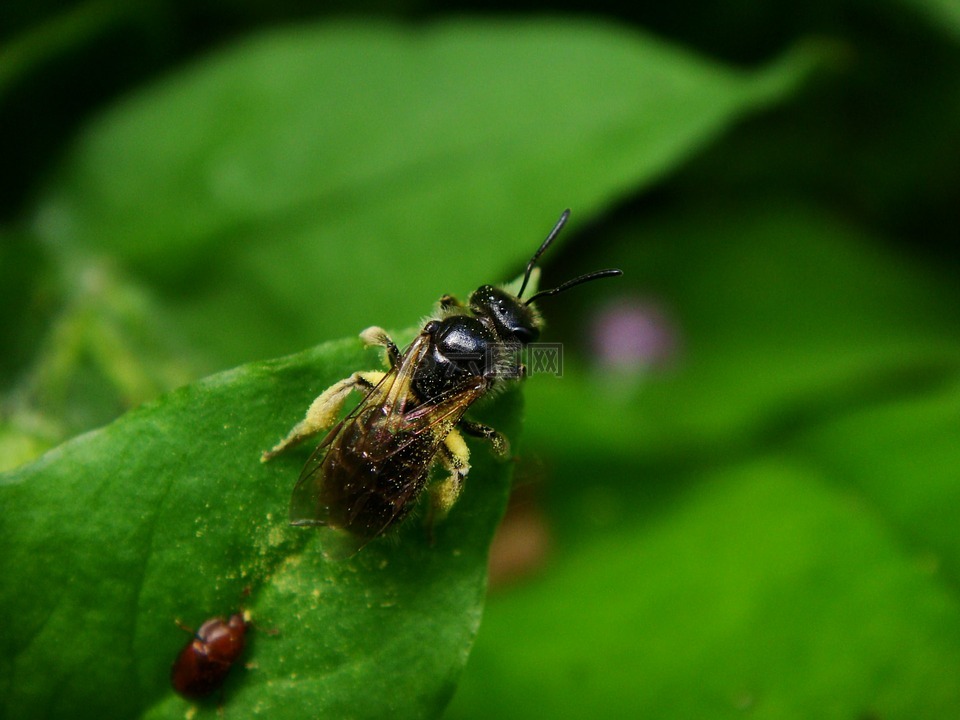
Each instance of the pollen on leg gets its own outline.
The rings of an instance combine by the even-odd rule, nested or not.
[[[365,344],[373,346],[384,346],[392,342],[386,332],[378,326],[371,326],[360,332],[359,337]]]
[[[445,438],[445,447],[449,450],[453,465],[463,469],[464,476],[470,468],[469,462],[470,451],[461,433],[457,429],[452,429]]]
[[[385,330],[378,326],[372,326],[363,330],[359,335],[362,342],[369,346],[381,346],[386,348],[387,352],[388,367],[392,367],[398,363],[400,358],[400,352],[398,347]]]
[[[489,442],[496,456],[501,459],[505,459],[509,457],[510,451],[510,445],[508,440],[504,435],[493,428],[483,424],[466,420],[465,419],[460,422],[459,427],[465,432],[473,436],[485,439]]]
[[[434,485],[431,489],[431,519],[444,517],[454,505],[462,492],[464,481],[470,469],[469,458],[469,449],[460,433],[455,428],[447,436],[442,447],[441,462],[450,473],[448,477]]]
[[[381,381],[385,373],[378,371],[369,371],[365,372],[357,372],[331,386],[313,401],[308,409],[305,417],[291,429],[287,436],[270,450],[263,453],[260,462],[267,462],[285,450],[298,444],[304,440],[329,428],[336,420],[349,393],[356,387],[371,388]]]

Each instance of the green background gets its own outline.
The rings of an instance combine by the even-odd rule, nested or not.
[[[255,617],[250,646],[222,693],[197,707],[200,716],[255,717],[572,717],[945,718],[960,714],[960,262],[960,13],[952,1],[733,2],[491,6],[371,3],[321,7],[305,2],[48,2],[6,2],[0,10],[0,474],[0,717],[182,717],[192,706],[168,689],[169,665],[188,638],[179,628],[246,607]],[[563,343],[563,377],[541,373],[478,410],[512,439],[515,461],[498,465],[478,442],[466,494],[431,538],[418,518],[343,564],[323,560],[318,534],[286,526],[287,498],[305,454],[257,462],[324,387],[355,370],[379,367],[379,353],[361,347],[355,333],[374,323],[409,339],[438,296],[513,279],[565,207],[572,220],[543,260],[542,287],[599,267],[621,267],[625,275],[542,301],[546,341]],[[500,536],[487,551],[510,492],[514,488]]]

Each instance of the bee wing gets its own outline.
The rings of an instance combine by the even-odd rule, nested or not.
[[[350,532],[332,521],[333,509],[321,501],[326,480],[323,461],[326,457],[327,447],[342,436],[339,432],[330,443],[326,441],[316,450],[295,489],[291,501],[291,522],[296,525],[316,525],[322,534],[322,552],[330,560],[342,560],[355,554],[369,542],[382,534],[396,521],[410,510],[424,486],[440,445],[471,404],[484,393],[486,382],[481,378],[475,378],[457,389],[449,391],[429,405],[421,405],[406,415],[407,430],[389,437],[404,440],[384,446],[374,439],[377,433],[367,433],[360,436],[352,435],[355,445],[353,452],[359,456],[377,454],[376,464],[388,463],[401,453],[407,453],[407,458],[415,458],[414,465],[405,467],[406,476],[402,482],[378,482],[355,492],[348,510],[347,527],[358,517],[370,512],[368,503],[381,510],[373,514],[377,524],[368,525],[363,533]],[[444,423],[447,428],[436,428]]]
[[[369,487],[355,498],[350,509],[352,518],[364,513],[368,502],[374,502],[374,507],[392,509],[387,512],[376,514],[379,524],[370,528],[371,532],[361,535],[324,528],[323,552],[330,559],[343,559],[355,554],[369,542],[382,534],[395,522],[413,507],[426,484],[429,472],[440,446],[470,405],[484,393],[487,382],[482,378],[471,378],[461,385],[432,400],[429,404],[420,405],[404,417],[405,429],[394,438],[405,438],[388,448],[371,443],[368,434],[357,443],[358,452],[370,454],[377,450],[381,456],[378,462],[385,463],[402,453],[415,458],[416,467],[408,467],[409,475],[404,482],[378,483],[376,489]]]
[[[489,383],[485,378],[472,376],[456,387],[447,391],[425,403],[419,405],[402,416],[403,440],[394,444],[393,453],[397,452],[416,442],[425,433],[429,431],[434,439],[432,458],[440,444],[473,403],[483,395]],[[437,426],[445,424],[449,425],[444,432],[434,432]]]
[[[402,413],[406,406],[412,370],[418,365],[429,348],[429,336],[422,332],[411,344],[402,357],[366,395],[346,417],[331,428],[306,462],[292,493],[290,511],[290,522],[295,525],[327,525],[329,519],[327,509],[319,502],[324,480],[323,465],[330,448],[342,440],[344,429],[354,424],[367,422],[371,414],[380,413],[383,417]]]
[[[410,408],[411,382],[429,346],[429,336],[421,335],[414,341],[401,360],[346,418],[329,433],[308,462],[295,488],[291,502],[291,522],[298,525],[349,525],[366,511],[370,501],[379,509],[371,514],[377,524],[368,523],[363,534],[336,533],[333,544],[324,542],[326,554],[337,557],[349,556],[386,529],[409,509],[424,486],[440,445],[471,404],[485,392],[488,382],[485,378],[470,377],[458,386],[435,398]],[[396,474],[398,482],[373,482],[368,478],[369,487],[352,487],[346,523],[342,520],[331,523],[331,508],[322,502],[328,455],[339,450],[336,446],[339,442],[349,443],[351,456],[362,459],[367,469],[379,467]]]

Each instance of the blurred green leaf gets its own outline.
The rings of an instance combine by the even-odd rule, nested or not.
[[[163,319],[151,297],[109,262],[52,254],[57,262],[47,262],[48,254],[38,254],[36,244],[15,240],[0,253],[10,258],[9,279],[0,292],[6,317],[3,334],[9,336],[11,349],[0,365],[12,365],[0,405],[0,426],[8,429],[8,438],[34,439],[35,443],[0,443],[0,467],[12,467],[24,459],[21,451],[30,447],[48,449],[67,438],[116,418],[121,413],[191,379],[194,373],[190,352]]]
[[[301,347],[316,338],[342,335],[375,321],[388,326],[407,324],[443,292],[462,291],[503,277],[506,265],[526,257],[564,207],[574,207],[576,224],[668,172],[742,115],[786,96],[808,75],[818,56],[814,48],[801,49],[754,73],[732,70],[641,34],[591,21],[450,21],[425,29],[338,23],[270,32],[226,50],[115,107],[88,130],[39,204],[35,225],[52,243],[114,254],[160,290],[184,332],[225,364]]]
[[[960,39],[960,5],[952,0],[899,0],[892,5],[900,5],[925,16],[936,26],[957,38]]]
[[[813,206],[767,198],[762,202],[689,203],[630,228],[604,255],[620,256],[634,287],[607,285],[594,292],[658,307],[673,321],[678,342],[672,364],[644,368],[632,381],[603,367],[603,338],[596,338],[589,367],[571,360],[560,379],[530,378],[525,452],[541,457],[551,481],[543,489],[555,554],[546,560],[542,578],[489,602],[483,631],[450,717],[522,717],[537,703],[537,714],[727,717],[750,711],[765,717],[942,717],[960,702],[960,683],[941,681],[960,670],[956,532],[960,349],[957,289],[949,274],[923,266],[855,227]],[[605,311],[592,299],[591,323]]]
[[[679,499],[644,525],[613,532],[558,556],[542,580],[491,600],[463,683],[447,718],[616,717],[810,718],[933,718],[950,716],[960,700],[960,607],[942,580],[908,554],[882,517],[804,462],[773,454],[724,471],[704,471]],[[635,474],[633,483],[649,481]]]
[[[960,483],[957,478],[960,462],[960,372],[956,372],[933,392],[866,407],[812,428],[798,440],[798,446],[808,459],[814,461],[840,485],[851,489],[865,498],[874,512],[882,516],[905,549],[921,558],[956,598],[960,580],[960,539],[956,530],[956,510],[960,505]]]
[[[883,241],[812,205],[770,197],[760,202],[686,203],[682,216],[670,209],[624,231],[619,241],[604,248],[604,258],[625,269],[624,283],[594,288],[587,323],[596,323],[605,311],[597,296],[604,294],[611,302],[636,301],[663,308],[676,336],[676,355],[668,366],[649,370],[638,382],[621,387],[600,362],[579,369],[574,359],[561,382],[540,378],[528,386],[531,442],[561,456],[572,452],[566,438],[577,437],[588,447],[633,455],[639,450],[664,456],[742,447],[769,440],[776,429],[842,413],[860,405],[925,390],[960,369],[960,308],[951,279],[885,247]],[[561,325],[548,339],[573,340],[595,334],[593,326],[562,325],[564,315],[583,301],[569,297],[543,309],[548,321],[556,318]],[[562,412],[589,394],[595,410],[590,413]],[[594,337],[590,355],[603,357],[603,339]]]
[[[253,646],[227,682],[229,717],[303,717],[304,713],[335,717],[420,717],[438,714],[452,693],[479,623],[485,587],[487,546],[507,495],[509,464],[495,464],[485,447],[477,447],[466,492],[445,522],[436,525],[432,545],[424,524],[413,519],[401,528],[400,539],[375,541],[349,561],[331,564],[322,559],[316,530],[293,529],[287,525],[287,502],[305,453],[261,465],[258,455],[288,431],[323,387],[359,368],[380,366],[377,353],[354,340],[331,343],[289,358],[238,368],[173,392],[102,429],[58,447],[33,464],[0,476],[0,505],[6,509],[0,522],[0,599],[7,625],[0,642],[0,713],[6,717],[182,718],[190,704],[173,694],[168,681],[171,663],[188,638],[174,620],[196,627],[206,619],[245,607],[254,614]],[[520,394],[504,394],[483,417],[516,441]],[[216,699],[201,707],[210,718],[217,715]]]

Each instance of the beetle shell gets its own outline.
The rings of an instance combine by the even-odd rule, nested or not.
[[[245,637],[249,624],[242,613],[235,613],[228,620],[213,618],[203,623],[191,641],[179,654],[171,670],[171,683],[175,691],[185,697],[193,699],[205,697],[222,686],[232,666],[242,653],[245,645]]]

